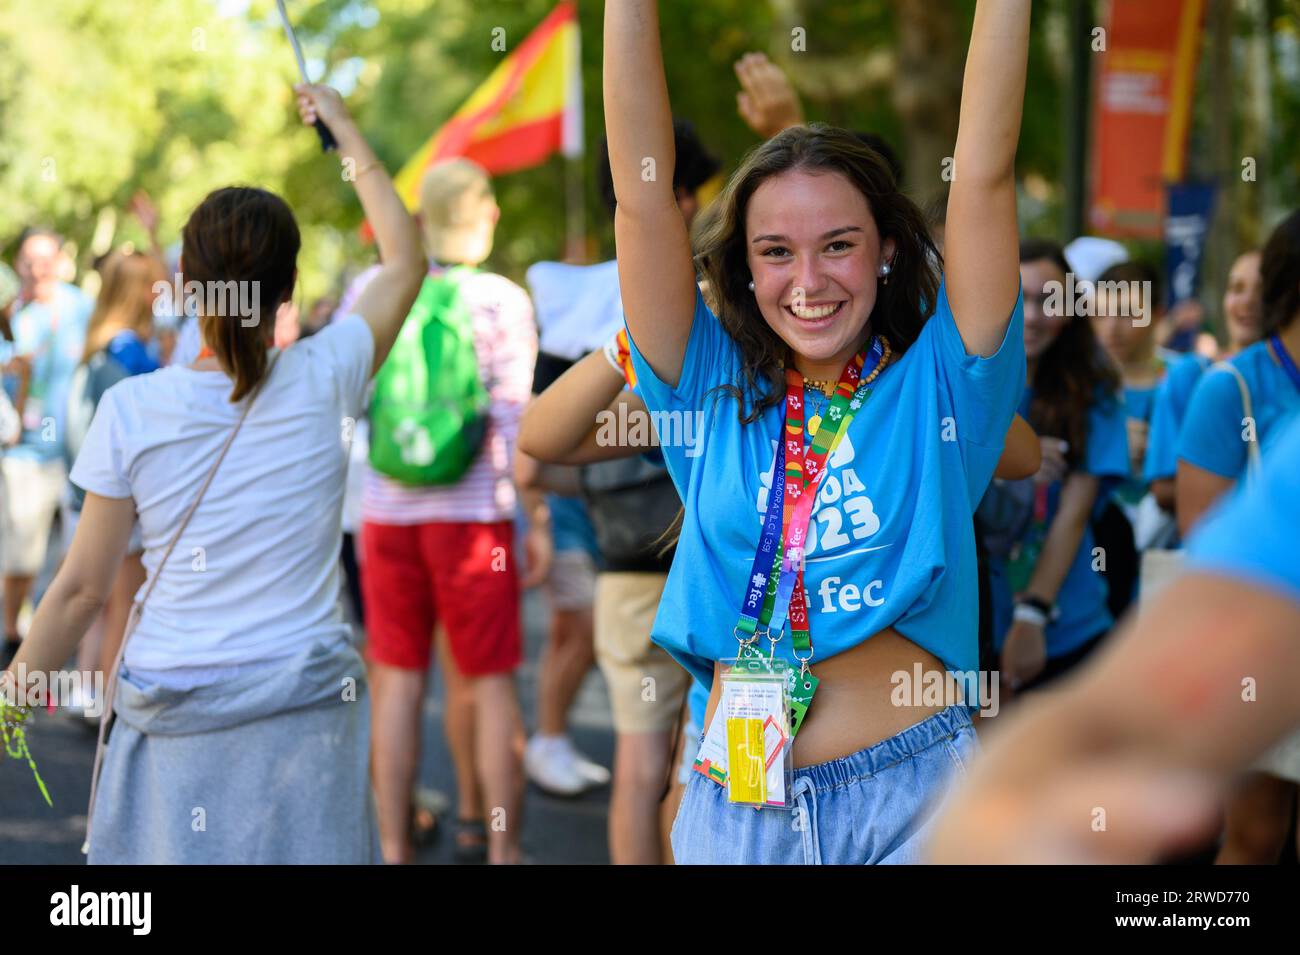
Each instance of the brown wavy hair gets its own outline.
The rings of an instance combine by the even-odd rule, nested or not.
[[[1085,459],[1090,409],[1097,403],[1118,400],[1120,377],[1098,342],[1090,319],[1086,316],[1071,317],[1038,360],[1032,385],[1033,393],[1028,421],[1038,434],[1061,438],[1068,442],[1067,462],[1073,470],[1079,468]],[[1059,267],[1064,277],[1072,271],[1060,245],[1052,241],[1035,239],[1022,242],[1020,249],[1020,263],[1046,260]]]
[[[182,232],[182,272],[186,284],[195,280],[210,289],[209,283],[250,283],[256,282],[257,323],[246,327],[239,314],[202,314],[200,326],[204,342],[214,353],[221,367],[235,381],[229,400],[236,403],[251,392],[266,374],[276,308],[292,294],[301,235],[293,215],[284,200],[266,190],[247,187],[226,187],[210,193],[192,213]]]
[[[1260,268],[1262,287],[1263,330],[1262,337],[1266,338],[1289,327],[1300,312],[1300,211],[1296,211],[1281,222],[1271,234],[1262,252]]]
[[[746,222],[748,205],[758,187],[771,177],[793,170],[840,173],[863,194],[882,241],[892,238],[896,244],[889,284],[879,284],[875,303],[868,320],[874,331],[887,339],[896,358],[916,340],[937,299],[942,259],[928,232],[923,213],[900,189],[886,159],[850,132],[821,123],[791,127],[751,151],[727,183],[716,202],[697,219],[694,241],[697,264],[707,280],[721,325],[736,342],[742,355],[741,381],[720,386],[720,391],[738,399],[742,423],[752,422],[784,396],[782,370],[790,349],[765,321],[748,286],[751,276],[747,256]],[[746,400],[754,403],[746,414]]]
[[[83,361],[89,360],[94,354],[108,345],[115,335],[124,330],[131,330],[143,341],[151,337],[153,325],[153,306],[157,297],[155,287],[159,283],[166,284],[166,270],[156,257],[138,251],[126,253],[114,252],[99,266],[103,281],[88,325]]]

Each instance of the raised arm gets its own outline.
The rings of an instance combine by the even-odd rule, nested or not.
[[[427,268],[417,227],[395,190],[387,172],[379,162],[353,121],[337,92],[323,85],[301,84],[296,87],[300,115],[305,125],[313,125],[317,117],[324,121],[337,141],[340,156],[355,163],[353,183],[365,214],[374,232],[382,265],[352,308],[370,325],[374,339],[374,358],[372,374],[383,364],[418,293]]]
[[[1014,162],[1021,123],[1029,42],[1030,0],[978,0],[965,69],[945,237],[946,281],[950,304],[968,354],[993,355],[1003,339],[1019,289],[1018,248]]]
[[[605,4],[603,90],[607,137],[617,205],[615,228],[620,283],[627,324],[637,347],[662,381],[675,386],[679,378],[694,312],[694,272],[687,229],[676,203],[673,185],[675,159],[673,126],[661,53],[656,0],[619,0]]]

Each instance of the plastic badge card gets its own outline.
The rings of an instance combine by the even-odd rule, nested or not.
[[[723,675],[721,699],[693,768],[728,788],[729,801],[737,804],[774,808],[788,808],[793,774],[786,667],[782,661],[763,661],[762,666],[749,666],[743,661]]]

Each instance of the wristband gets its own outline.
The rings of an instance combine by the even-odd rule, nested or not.
[[[1013,612],[1013,621],[1029,623],[1044,629],[1049,621],[1049,615],[1039,607],[1031,603],[1020,602],[1015,605]]]

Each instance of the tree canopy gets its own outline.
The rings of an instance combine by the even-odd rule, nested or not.
[[[331,289],[344,265],[366,263],[373,255],[357,233],[362,215],[335,157],[322,156],[315,136],[297,122],[291,87],[298,74],[271,0],[43,0],[0,9],[0,238],[7,246],[25,224],[48,224],[68,234],[84,257],[97,227],[114,242],[145,243],[145,232],[124,212],[136,191],[147,191],[159,207],[161,242],[173,243],[189,211],[210,189],[236,182],[263,186],[286,196],[304,229],[301,275],[308,297]],[[788,71],[810,118],[877,132],[896,145],[906,167],[905,186],[919,197],[941,185],[938,159],[955,137],[956,104],[974,0],[859,0],[661,0],[663,38],[674,112],[695,122],[708,146],[730,167],[757,141],[737,115],[734,61],[747,50],[762,50]],[[504,28],[508,53],[552,8],[555,0],[290,0],[313,77],[338,85],[389,171],[396,171],[506,55],[492,44],[494,28]],[[1297,0],[1223,0],[1234,5],[1230,54],[1243,71],[1263,55],[1271,105],[1267,128],[1257,129],[1244,107],[1229,125],[1231,135],[1262,151],[1260,166],[1271,179],[1253,215],[1267,220],[1300,184],[1300,123]],[[1027,100],[1018,163],[1026,231],[1059,235],[1071,0],[1042,0],[1036,5]],[[496,182],[503,215],[492,266],[517,277],[533,261],[564,254],[565,170],[559,158]],[[587,196],[585,222],[596,254],[612,253],[612,231],[592,185],[593,154],[603,132],[600,90],[601,2],[579,0],[583,48]],[[1203,53],[1193,148],[1216,130],[1206,87],[1216,80]]]

